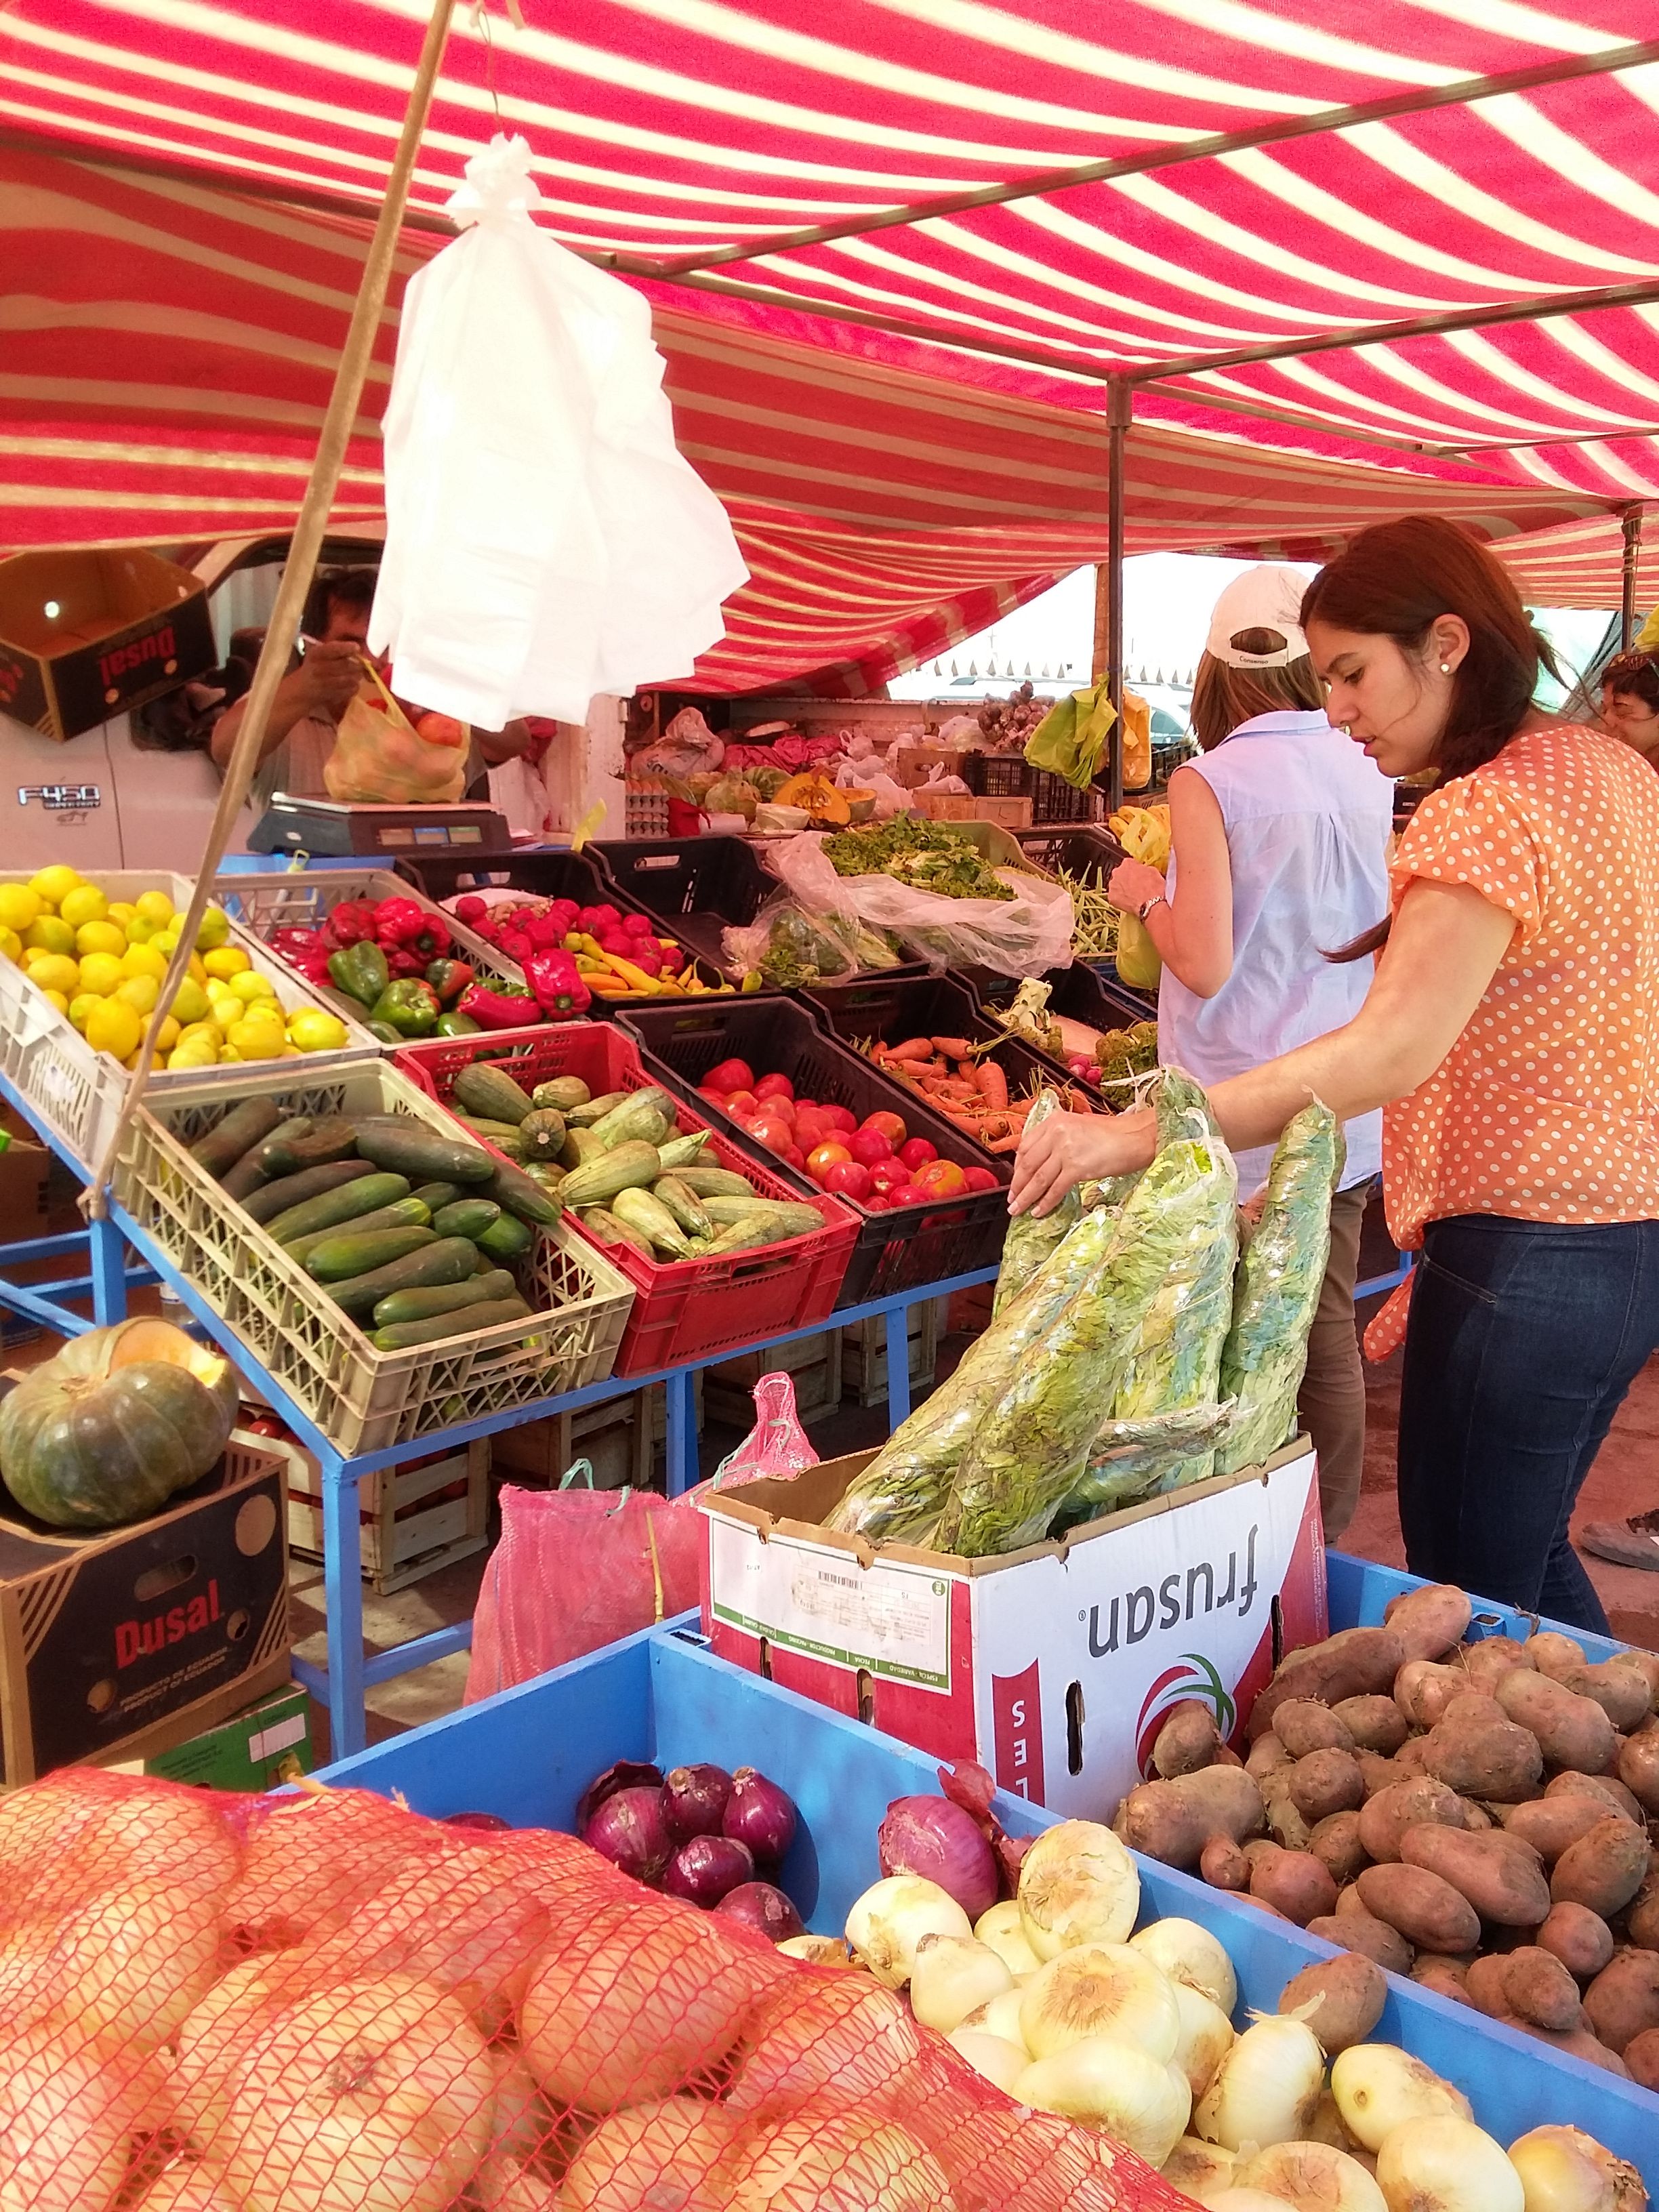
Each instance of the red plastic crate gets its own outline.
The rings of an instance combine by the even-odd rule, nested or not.
[[[711,1131],[705,1157],[743,1175],[766,1197],[815,1206],[823,1219],[823,1229],[747,1253],[657,1264],[624,1246],[592,1243],[633,1283],[637,1293],[614,1369],[618,1376],[654,1372],[811,1325],[832,1313],[860,1230],[861,1218],[830,1194],[806,1192],[764,1167],[677,1098],[678,1132]],[[654,1085],[633,1040],[607,1024],[578,1023],[417,1042],[392,1054],[394,1064],[442,1104],[449,1105],[454,1079],[464,1066],[486,1057],[528,1090],[561,1075],[586,1081],[594,1096]],[[574,1215],[567,1218],[574,1232],[588,1235]]]

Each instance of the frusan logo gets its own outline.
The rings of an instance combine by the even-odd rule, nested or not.
[[[1224,1586],[1220,1562],[1200,1560],[1182,1574],[1170,1574],[1155,1589],[1146,1584],[1111,1597],[1109,1606],[1092,1605],[1087,1617],[1090,1656],[1098,1660],[1142,1642],[1155,1626],[1167,1632],[1198,1617],[1236,1607],[1239,1618],[1248,1617],[1260,1589],[1255,1562],[1259,1527],[1253,1523],[1248,1532],[1243,1560],[1236,1547],[1226,1557]]]
[[[167,1646],[203,1632],[222,1618],[217,1580],[211,1580],[205,1594],[192,1598],[187,1606],[177,1606],[149,1620],[121,1621],[115,1627],[115,1645],[117,1667],[123,1669],[143,1657],[157,1655]]]
[[[1136,1731],[1137,1768],[1144,1778],[1152,1772],[1152,1753],[1164,1720],[1175,1705],[1195,1699],[1210,1705],[1224,1742],[1231,1736],[1237,1720],[1236,1706],[1213,1663],[1202,1655],[1188,1654],[1177,1664],[1165,1670],[1151,1686],[1140,1708]]]
[[[169,623],[160,630],[115,648],[100,658],[100,680],[107,687],[121,676],[152,660],[167,661],[175,655],[174,635]]]

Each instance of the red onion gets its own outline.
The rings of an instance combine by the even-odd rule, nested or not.
[[[720,1836],[724,1812],[732,1788],[732,1775],[716,1765],[703,1764],[674,1768],[663,1784],[663,1819],[669,1835],[677,1844],[698,1836]]]
[[[663,1778],[660,1770],[653,1765],[622,1760],[604,1771],[591,1783],[575,1808],[574,1832],[584,1837],[591,1819],[606,1800],[623,1789],[660,1787]]]
[[[510,1824],[500,1817],[488,1812],[476,1811],[465,1811],[444,1818],[442,1824],[465,1830],[495,1832],[509,1832]]]
[[[666,1893],[707,1909],[714,1908],[732,1890],[751,1881],[754,1870],[753,1858],[744,1844],[720,1836],[696,1835],[680,1846],[668,1865],[661,1885]]]
[[[721,1825],[724,1835],[746,1844],[758,1864],[776,1865],[786,1856],[797,1830],[797,1813],[793,1802],[784,1791],[755,1770],[746,1767],[737,1770]]]
[[[758,1881],[745,1882],[728,1893],[714,1909],[716,1917],[730,1917],[757,1930],[774,1944],[805,1933],[801,1919],[790,1898],[772,1884]]]
[[[582,1829],[582,1840],[627,1874],[645,1883],[656,1885],[673,1849],[661,1819],[659,1787],[627,1787],[605,1798]]]
[[[919,1796],[902,1798],[890,1803],[878,1833],[878,1856],[883,1875],[907,1874],[925,1877],[946,1892],[974,1923],[998,1900],[999,1881],[994,1853],[972,1815],[945,1797]]]

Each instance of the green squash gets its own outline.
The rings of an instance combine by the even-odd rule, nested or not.
[[[207,1475],[221,1457],[237,1416],[240,1387],[230,1361],[167,1322],[141,1318],[81,1335],[0,1401],[0,1478],[19,1505],[39,1520],[69,1529],[102,1529],[137,1521],[160,1511],[173,1496]]]

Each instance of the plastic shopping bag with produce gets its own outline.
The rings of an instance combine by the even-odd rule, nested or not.
[[[341,718],[333,750],[325,765],[325,782],[329,796],[337,801],[389,805],[454,803],[465,791],[470,735],[465,726],[444,716],[424,713],[412,723],[371,666],[365,681]]]

